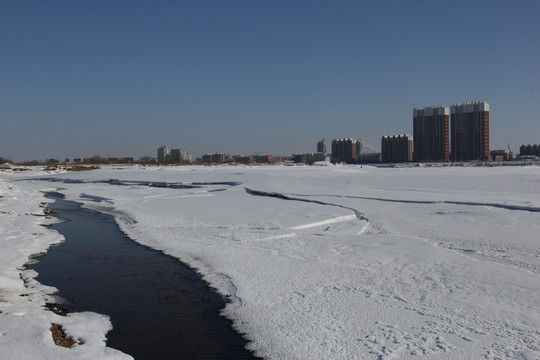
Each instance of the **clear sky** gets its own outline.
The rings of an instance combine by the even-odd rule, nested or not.
[[[540,143],[540,0],[435,1],[245,0],[141,1],[130,0],[54,1],[0,0],[0,156],[17,161],[103,156],[155,156],[158,145],[188,149],[196,156],[213,152],[282,155],[316,151],[317,140],[354,136],[379,149],[381,135],[412,134],[412,108],[484,100],[490,103],[491,149],[506,148],[508,141],[515,152],[521,144]]]

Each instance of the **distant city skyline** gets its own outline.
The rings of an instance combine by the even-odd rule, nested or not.
[[[288,155],[313,151],[317,140],[353,137],[379,149],[382,135],[412,133],[411,108],[486,100],[490,105],[490,149],[505,149],[509,142],[516,153],[522,145],[540,143],[540,21],[540,2],[534,1],[390,1],[386,2],[324,1],[208,1],[118,1],[114,2],[30,1],[4,1],[0,3],[0,111],[0,156],[15,161],[92,157],[155,157],[156,147],[166,144],[191,151],[193,158],[212,153]]]

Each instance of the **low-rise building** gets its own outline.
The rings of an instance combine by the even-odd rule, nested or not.
[[[292,162],[292,156],[273,156],[274,163]]]
[[[490,160],[493,161],[507,161],[511,160],[511,154],[510,150],[506,149],[502,149],[504,150],[491,150],[490,153]]]
[[[202,156],[202,163],[207,164],[222,164],[226,162],[227,156],[226,154],[220,153],[217,153],[213,154],[206,154]]]
[[[380,163],[382,160],[382,154],[379,152],[373,152],[369,153],[364,153],[360,154],[357,160],[358,165],[359,164]]]
[[[274,163],[274,159],[272,155],[254,155],[253,158],[255,163],[261,164],[270,164]]]
[[[293,154],[292,159],[294,163],[307,163],[322,162],[327,161],[325,162],[330,162],[331,158],[331,156],[325,153],[306,153],[302,154]]]
[[[233,161],[239,164],[253,164],[254,162],[255,161],[253,156],[237,156],[233,158]]]

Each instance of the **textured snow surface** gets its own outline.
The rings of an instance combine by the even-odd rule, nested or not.
[[[38,225],[54,220],[25,214],[38,213],[44,199],[39,191],[51,187],[90,208],[113,214],[123,231],[138,242],[166,252],[197,268],[210,284],[232,300],[223,312],[251,340],[250,347],[259,355],[269,359],[500,359],[540,359],[540,167],[493,167],[384,168],[349,166],[294,167],[282,166],[246,167],[224,167],[110,168],[80,173],[45,174],[39,171],[22,174],[0,173],[0,345],[7,358],[32,358],[41,353],[53,358],[122,358],[122,354],[104,346],[103,340],[110,324],[106,316],[86,313],[62,318],[40,308],[52,291],[36,283],[31,272],[20,270],[29,255],[44,251],[50,244],[62,240],[58,233]],[[63,323],[66,332],[84,343],[68,350],[54,346],[48,329],[51,322]],[[45,182],[37,178],[46,178],[57,182]]]

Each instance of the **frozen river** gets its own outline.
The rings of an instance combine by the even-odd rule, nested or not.
[[[74,314],[61,320],[36,308],[48,291],[33,280],[34,274],[17,270],[29,255],[45,250],[48,244],[60,241],[54,233],[38,225],[54,220],[24,214],[39,213],[43,190],[61,189],[66,198],[80,203],[87,208],[113,215],[121,230],[133,240],[171,256],[196,269],[210,285],[230,301],[222,312],[240,332],[246,334],[249,350],[266,359],[415,359],[532,359],[540,357],[540,241],[540,167],[436,167],[386,168],[346,166],[294,167],[283,166],[111,168],[82,173],[52,173],[3,174],[0,178],[0,219],[5,241],[2,249],[4,269],[0,274],[2,289],[0,344],[22,359],[43,350],[63,359],[82,352],[92,358],[124,358],[121,354],[101,345],[111,325],[93,313]],[[48,343],[48,327],[52,321],[62,321],[67,332],[85,341],[64,353]],[[101,331],[89,331],[90,325],[78,326],[85,321]],[[46,176],[54,182],[32,180]]]

